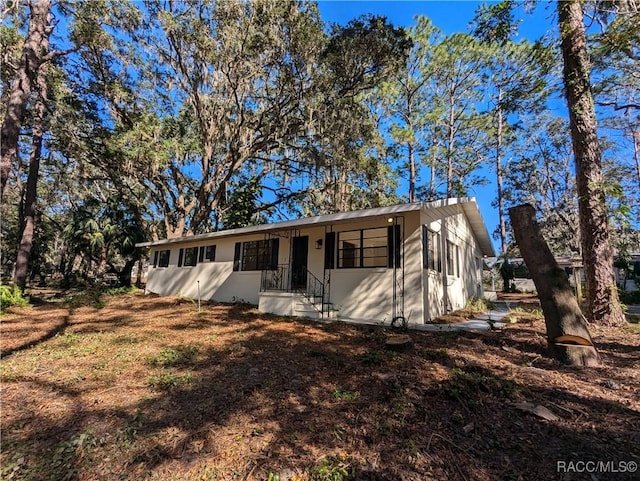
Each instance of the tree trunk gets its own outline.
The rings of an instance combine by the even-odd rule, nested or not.
[[[432,155],[430,168],[429,189],[428,199],[427,200],[431,201],[436,199],[435,188],[436,175],[437,155],[436,148],[432,148]]]
[[[499,88],[498,99],[498,104],[496,114],[496,169],[497,191],[498,207],[499,223],[501,243],[501,254],[506,255],[507,248],[506,231],[506,226],[504,208],[503,181],[502,158],[501,158],[503,138],[503,129],[504,123],[502,106],[503,96],[502,88]]]
[[[414,154],[414,146],[412,142],[407,143],[409,162],[409,203],[415,202],[416,196],[415,197],[416,175],[416,170]]]
[[[32,135],[32,147],[30,155],[28,176],[22,206],[22,210],[20,234],[20,241],[18,246],[14,278],[15,284],[24,290],[26,286],[35,230],[36,205],[37,201],[37,188],[44,130],[44,118],[46,110],[47,86],[45,79],[47,68],[43,65],[37,72],[36,86],[38,91],[38,97],[33,110],[34,123]]]
[[[121,271],[117,273],[119,280],[119,285],[122,287],[131,287],[131,278],[133,267],[136,263],[138,259],[130,259],[126,261],[125,265]]]
[[[43,56],[48,50],[48,39],[50,32],[50,22],[51,0],[36,0],[30,3],[30,20],[28,32],[25,41],[20,65],[14,76],[0,133],[1,142],[0,149],[0,197],[3,196],[5,188],[12,166],[16,161],[18,153],[19,136],[27,105],[32,90],[31,79],[35,79]]]
[[[570,118],[570,126],[576,169],[576,176],[583,258],[585,273],[589,311],[588,316],[590,321],[602,325],[622,325],[625,321],[620,305],[614,279],[613,254],[609,239],[606,199],[601,163],[601,152],[598,144],[594,103],[590,82],[590,68],[581,1],[577,0],[558,1],[558,10],[564,69],[563,75],[566,95]]]
[[[452,99],[450,100],[449,111],[448,137],[447,148],[447,171],[446,178],[446,198],[450,198],[453,197],[453,156],[455,137],[455,107]]]
[[[77,257],[77,255],[69,252],[69,257],[66,262],[62,284],[65,289],[71,286],[72,276]]]
[[[632,132],[632,136],[634,152],[634,156],[636,172],[637,179],[639,188],[640,186],[640,130],[636,132]]]
[[[143,261],[141,257],[138,261],[137,271],[136,282],[136,287],[141,288],[142,286],[143,266]]]
[[[508,209],[516,241],[537,289],[545,319],[549,352],[551,356],[566,364],[577,366],[599,366],[599,356],[588,331],[586,321],[574,296],[566,272],[559,267],[544,238],[535,217],[535,210],[531,205],[527,204]]]

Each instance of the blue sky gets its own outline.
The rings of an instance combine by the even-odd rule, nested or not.
[[[319,0],[318,4],[323,20],[343,24],[354,18],[367,13],[386,16],[393,25],[410,27],[413,23],[415,15],[424,15],[432,19],[433,23],[446,34],[457,32],[466,32],[469,23],[472,19],[477,8],[483,3],[498,3],[488,2],[453,0],[415,1],[379,1],[371,0],[353,1],[331,0]],[[550,28],[556,28],[555,6],[554,2],[538,2],[533,12],[524,16],[523,21],[520,26],[520,36],[532,40],[537,39]]]
[[[344,24],[354,18],[367,13],[386,16],[393,25],[411,27],[417,14],[429,17],[435,26],[447,34],[458,32],[468,32],[468,26],[474,16],[475,11],[484,2],[472,1],[447,1],[443,0],[433,1],[350,1],[320,0],[318,3],[321,16],[325,22]],[[519,38],[525,38],[532,41],[542,37],[547,31],[556,29],[555,2],[539,2],[532,12],[525,14],[521,11],[516,15],[523,19],[519,26]],[[477,188],[468,195],[476,197],[490,234],[494,231],[498,224],[498,212],[491,205],[496,196],[496,188],[492,173],[489,171],[485,173],[491,183]],[[497,253],[499,250],[499,241],[493,239]]]

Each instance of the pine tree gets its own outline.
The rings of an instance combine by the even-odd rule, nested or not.
[[[618,298],[613,271],[613,253],[610,242],[606,202],[606,195],[601,163],[601,153],[597,133],[594,103],[590,79],[590,65],[583,16],[582,3],[578,0],[558,1],[558,13],[564,69],[563,74],[565,90],[569,113],[571,136],[575,160],[578,199],[582,245],[582,253],[584,262],[590,322],[606,325],[619,325],[625,322]]]

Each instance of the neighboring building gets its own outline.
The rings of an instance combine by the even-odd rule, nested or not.
[[[474,198],[463,198],[391,206],[327,215],[138,244],[142,247],[150,247],[150,266],[145,290],[162,295],[178,295],[224,302],[246,302],[257,305],[261,311],[277,314],[367,322],[405,321],[409,324],[423,324],[448,311],[463,307],[469,298],[482,296],[482,258],[494,255],[492,243]]]
[[[630,254],[629,259],[629,265],[625,268],[620,266],[620,265],[617,261],[614,265],[614,271],[616,284],[621,291],[633,292],[639,290],[640,286],[640,253],[636,252]]]
[[[512,281],[516,289],[521,292],[530,293],[538,292],[523,258],[517,258],[509,258],[510,263],[514,269],[514,277]],[[583,263],[581,257],[571,256],[554,256],[555,260],[559,267],[565,271],[574,290],[578,281],[584,282]],[[581,289],[575,293],[580,297],[582,296]]]

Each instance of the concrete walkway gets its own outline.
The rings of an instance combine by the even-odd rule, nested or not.
[[[506,325],[503,320],[508,311],[508,307],[504,302],[494,301],[495,306],[494,309],[488,311],[472,319],[456,323],[436,324],[428,324],[415,326],[415,330],[436,332],[449,331],[486,331],[496,329],[500,329]]]

